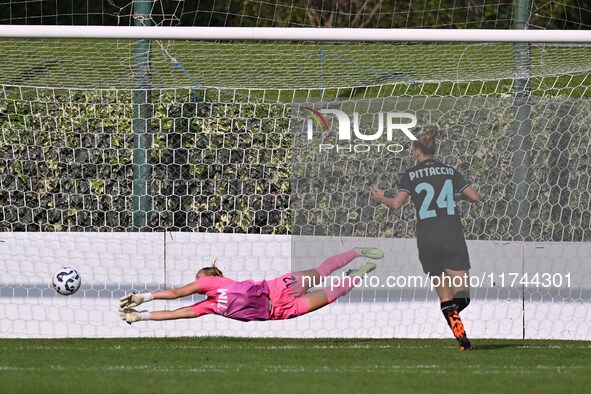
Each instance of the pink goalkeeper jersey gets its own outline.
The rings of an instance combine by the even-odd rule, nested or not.
[[[243,321],[262,320],[268,320],[270,316],[269,288],[266,281],[255,282],[251,280],[239,282],[225,277],[207,276],[196,280],[200,287],[199,294],[205,294],[208,298],[191,306],[197,317],[207,314],[217,314],[230,318]]]

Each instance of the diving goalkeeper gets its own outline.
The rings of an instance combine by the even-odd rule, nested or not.
[[[130,324],[144,320],[158,321],[191,318],[196,318],[210,313],[241,321],[281,320],[295,318],[324,307],[352,290],[362,277],[376,268],[375,264],[367,262],[358,269],[350,271],[337,286],[308,292],[312,286],[321,282],[335,271],[345,266],[359,256],[375,260],[383,258],[383,252],[375,248],[357,248],[331,257],[314,269],[286,274],[275,279],[256,282],[251,280],[237,281],[223,276],[222,272],[215,266],[202,268],[197,273],[195,281],[177,289],[162,290],[141,294],[128,294],[120,299],[119,306],[120,318]],[[188,296],[196,293],[206,295],[206,299],[189,306],[170,311],[166,310],[154,311],[139,311],[134,308],[153,299],[168,300]]]

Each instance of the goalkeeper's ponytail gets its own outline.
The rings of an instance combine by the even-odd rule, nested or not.
[[[438,128],[435,126],[426,126],[420,133],[417,137],[417,140],[413,142],[413,148],[418,149],[426,156],[434,156],[437,151],[437,146],[436,139],[438,132]]]

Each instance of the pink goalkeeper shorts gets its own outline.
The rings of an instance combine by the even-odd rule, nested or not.
[[[294,318],[308,313],[308,308],[307,299],[303,297],[304,292],[296,288],[297,282],[293,274],[289,273],[275,279],[267,281],[270,293],[270,300],[272,305],[271,320],[281,320]]]

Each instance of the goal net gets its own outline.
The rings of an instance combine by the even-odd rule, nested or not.
[[[414,209],[410,204],[395,212],[371,202],[370,189],[377,186],[390,195],[397,190],[400,173],[412,165],[409,135],[433,124],[440,128],[439,159],[461,171],[485,198],[478,204],[459,203],[473,267],[472,303],[464,314],[469,335],[479,337],[590,339],[591,271],[585,263],[591,238],[590,165],[591,156],[590,45],[585,43],[420,42],[239,40],[9,38],[9,27],[20,25],[88,25],[152,27],[305,27],[483,29],[525,28],[542,32],[589,29],[591,12],[567,1],[547,3],[532,1],[523,16],[510,2],[495,1],[443,9],[439,2],[325,1],[226,1],[209,2],[159,1],[86,2],[84,10],[44,1],[1,2],[0,78],[0,335],[9,337],[183,335],[449,337],[434,294],[420,268],[416,250]],[[271,279],[291,270],[312,268],[330,256],[355,246],[379,246],[386,254],[371,282],[323,310],[292,321],[243,324],[211,316],[194,321],[128,325],[117,320],[116,300],[127,292],[176,287],[191,281],[199,268],[216,260],[226,275],[238,279]],[[83,280],[81,291],[70,297],[59,296],[50,288],[51,273],[62,265],[77,265]],[[155,309],[188,305],[188,299],[178,303],[155,303]],[[345,119],[349,126],[347,136],[339,133]]]

